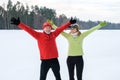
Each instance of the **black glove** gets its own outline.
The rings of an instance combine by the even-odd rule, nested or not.
[[[18,16],[18,19],[17,19],[13,17],[11,19],[11,24],[18,25],[20,24],[20,20]]]
[[[76,23],[76,19],[71,18],[70,21],[71,25],[72,24]]]

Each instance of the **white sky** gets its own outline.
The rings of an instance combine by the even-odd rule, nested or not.
[[[99,20],[100,21],[105,21],[103,20],[116,23],[120,23],[120,0],[17,0],[24,4],[28,3],[26,4],[31,5],[38,5],[39,7],[44,6],[48,7],[46,8],[51,8],[56,10],[57,15],[61,14],[65,14],[67,17],[71,17],[71,16],[75,17],[75,16],[81,20],[85,21],[90,20],[95,21]],[[0,3],[0,5],[3,5],[3,3],[7,4],[8,0],[1,0]],[[16,0],[10,0],[14,3],[15,3],[18,1]]]

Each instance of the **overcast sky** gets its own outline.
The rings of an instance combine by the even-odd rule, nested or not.
[[[100,21],[105,21],[103,20],[115,23],[120,23],[120,0],[17,0],[24,4],[28,3],[26,4],[31,5],[38,5],[39,7],[44,6],[48,7],[46,8],[51,8],[56,10],[57,15],[61,14],[65,14],[67,17],[71,17],[71,16],[75,17],[75,16],[81,20],[85,21],[90,20],[95,21],[99,20]],[[8,0],[0,0],[0,5],[7,4]],[[16,0],[10,0],[14,3],[15,3],[18,1]]]

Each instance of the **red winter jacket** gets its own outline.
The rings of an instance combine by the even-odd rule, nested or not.
[[[58,52],[55,39],[56,39],[57,36],[72,23],[68,22],[63,25],[59,27],[54,31],[49,34],[47,34],[43,32],[38,32],[26,25],[22,23],[21,23],[17,26],[20,26],[18,27],[24,30],[34,37],[37,41],[38,42],[38,46],[40,53],[40,59],[43,60],[55,58],[59,57],[58,56]]]

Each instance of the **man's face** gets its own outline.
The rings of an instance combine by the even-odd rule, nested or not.
[[[46,26],[43,30],[46,34],[50,34],[51,30],[51,27],[50,26]]]

